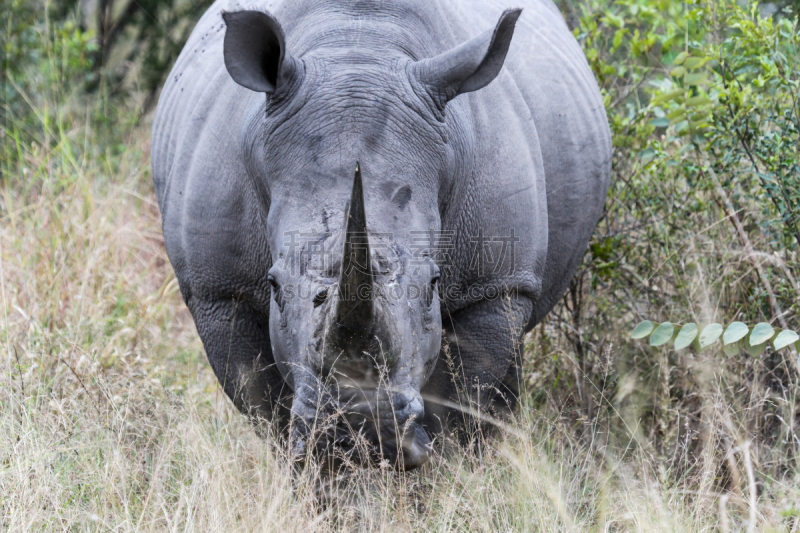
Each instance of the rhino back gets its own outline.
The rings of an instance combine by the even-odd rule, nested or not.
[[[244,294],[249,295],[257,307],[268,309],[269,291],[266,280],[270,265],[262,215],[258,201],[249,184],[241,140],[243,127],[254,108],[262,104],[263,97],[236,85],[226,71],[222,58],[222,43],[225,27],[219,12],[222,6],[218,1],[199,21],[172,70],[160,96],[153,127],[151,157],[156,194],[161,212],[166,249],[179,281],[186,302],[197,296],[209,300]]]
[[[602,213],[609,185],[611,165],[611,138],[602,97],[582,50],[566,25],[560,12],[550,0],[517,0],[512,4],[523,8],[502,72],[488,87],[455,100],[450,105],[468,99],[478,139],[476,157],[485,159],[476,163],[469,187],[460,203],[460,209],[470,211],[461,219],[481,222],[481,226],[495,228],[495,232],[515,228],[524,248],[516,253],[516,274],[506,280],[513,284],[525,283],[533,276],[537,285],[534,309],[527,328],[533,327],[558,301],[578,268],[591,235]],[[463,39],[491,27],[501,11],[513,5],[503,1],[451,0],[447,18],[455,34]],[[495,169],[510,167],[500,158],[518,158],[515,177],[499,176]],[[536,195],[546,195],[546,221],[537,211]],[[464,232],[463,222],[456,222],[457,230]]]
[[[547,256],[542,275],[542,291],[535,304],[529,327],[539,322],[552,308],[561,296],[578,268],[591,235],[602,213],[610,181],[611,161],[611,138],[603,101],[595,79],[579,45],[567,27],[560,12],[550,0],[528,0],[518,3],[525,9],[519,20],[504,67],[510,76],[497,78],[502,83],[515,84],[526,103],[538,135],[546,182],[548,227]],[[485,17],[491,17],[504,5],[500,2],[472,1],[473,8]]]

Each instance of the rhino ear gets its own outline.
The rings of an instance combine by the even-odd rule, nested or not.
[[[224,62],[227,70],[235,82],[242,86],[257,92],[273,93],[279,85],[293,74],[296,62],[286,50],[284,33],[279,23],[269,14],[257,11],[222,12],[226,27],[223,50]]]
[[[488,31],[450,50],[432,58],[416,62],[415,69],[419,80],[428,87],[435,99],[443,106],[448,101],[463,93],[479,90],[489,84],[500,72],[510,45],[516,22],[522,10],[518,8],[504,11],[493,31]]]

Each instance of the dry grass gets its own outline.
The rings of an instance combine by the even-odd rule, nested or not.
[[[92,130],[79,124],[46,149],[30,147],[17,173],[0,186],[0,530],[230,531],[675,531],[798,530],[800,479],[791,459],[795,445],[793,392],[777,392],[761,386],[733,390],[724,372],[708,353],[662,364],[655,378],[622,371],[614,348],[607,348],[599,373],[616,373],[614,391],[578,371],[569,343],[538,329],[532,337],[526,375],[531,384],[513,428],[483,445],[482,452],[439,456],[420,470],[402,474],[389,469],[363,470],[329,483],[319,479],[313,468],[294,473],[276,439],[260,439],[232,407],[213,376],[163,250],[158,212],[150,183],[147,128],[134,129],[121,156],[96,151]],[[670,369],[678,371],[696,393],[682,434],[670,438],[684,447],[676,452],[663,449],[664,435],[643,432],[640,396],[661,385]],[[765,401],[779,406],[787,421],[779,439],[771,443],[751,443],[753,414]],[[563,397],[578,398],[583,394],[596,399],[593,417],[575,418]],[[554,384],[553,360],[568,366],[572,383]],[[748,372],[759,373],[759,362],[753,362]],[[657,408],[676,408],[668,402]]]

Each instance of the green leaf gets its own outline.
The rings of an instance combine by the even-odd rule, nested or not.
[[[729,325],[725,332],[723,336],[723,341],[724,345],[728,345],[736,342],[746,336],[749,331],[747,325],[742,322],[734,322]]]
[[[704,348],[711,345],[713,343],[722,335],[723,331],[723,326],[717,323],[712,323],[704,328],[699,338],[699,342],[700,348]]]
[[[773,342],[774,349],[777,351],[799,340],[800,340],[800,336],[795,332],[791,330],[783,330],[776,336]]]
[[[673,324],[669,322],[666,322],[659,325],[652,334],[650,338],[650,345],[655,347],[656,346],[660,346],[664,344],[669,341],[672,337],[674,332],[674,328]]]
[[[740,351],[739,344],[737,343],[732,343],[734,344],[729,344],[724,346],[723,348],[723,352],[727,355],[732,357],[738,355],[739,351]]]
[[[666,93],[659,94],[652,99],[651,103],[655,105],[671,101],[685,94],[685,89],[680,88]]]
[[[698,328],[696,324],[690,323],[682,327],[675,341],[674,346],[675,350],[680,350],[685,348],[691,344],[697,336],[698,332]]]
[[[687,69],[695,69],[700,67],[704,65],[707,59],[695,57],[690,57],[685,60],[684,65]]]
[[[750,355],[754,357],[757,357],[761,355],[765,350],[768,344],[764,343],[756,346],[747,346],[747,350]]]
[[[623,28],[616,31],[613,40],[613,46],[615,49],[619,47],[622,41],[622,40],[628,32],[628,30],[624,28]]]
[[[641,159],[647,161],[653,158],[654,158],[657,153],[655,149],[651,148],[645,148],[645,149],[641,151],[639,155]],[[667,119],[667,123],[669,122]]]
[[[658,117],[660,118],[655,118],[650,121],[649,125],[656,127],[665,127],[669,126],[670,122],[669,118],[663,117]]]
[[[638,324],[632,333],[631,336],[632,339],[638,339],[643,338],[650,334],[654,329],[654,325],[651,321],[645,320]]]
[[[686,69],[684,67],[680,66],[675,68],[671,71],[671,75],[677,78],[683,77],[686,73]]]
[[[754,327],[752,332],[749,338],[749,342],[751,346],[758,345],[764,343],[770,339],[774,334],[774,330],[770,324],[763,322],[758,324]]]
[[[709,104],[713,101],[707,96],[696,96],[690,98],[686,100],[686,106],[699,106]]]
[[[688,56],[687,52],[683,52],[679,53],[675,58],[673,62],[675,65],[679,65],[683,63]]]
[[[702,127],[706,127],[710,124],[704,119],[700,119],[702,120],[693,121],[689,122],[689,124],[690,128],[695,129],[704,128]]]
[[[679,108],[667,114],[667,118],[673,121],[677,121],[681,120],[685,118],[687,114],[686,110],[682,108]]]
[[[684,83],[687,85],[698,85],[704,82],[707,78],[707,73],[704,72],[700,73],[695,73],[687,74],[684,78]]]

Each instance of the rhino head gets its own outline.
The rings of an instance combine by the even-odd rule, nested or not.
[[[269,328],[274,360],[292,391],[292,448],[301,455],[324,442],[346,451],[358,448],[356,440],[367,443],[371,457],[396,461],[400,467],[412,468],[427,461],[432,444],[422,422],[426,411],[421,392],[436,363],[442,344],[441,278],[437,240],[442,231],[442,215],[458,176],[468,175],[470,150],[467,119],[446,107],[456,96],[489,85],[501,69],[520,10],[505,11],[495,28],[451,50],[423,60],[366,43],[343,31],[338,43],[335,34],[325,46],[307,46],[295,57],[276,18],[262,11],[225,12],[224,60],[228,72],[238,85],[266,94],[245,132],[248,175],[263,205],[272,260],[269,279],[272,289]],[[319,439],[319,430],[331,414],[337,422]]]

